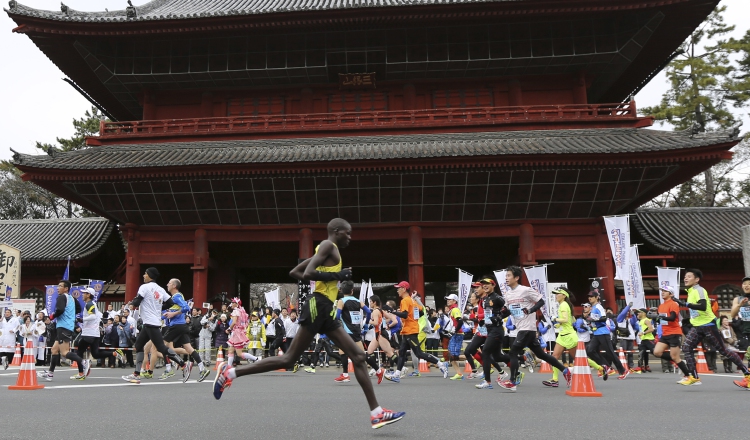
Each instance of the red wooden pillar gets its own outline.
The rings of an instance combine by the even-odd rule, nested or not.
[[[604,299],[606,300],[605,307],[610,307],[616,314],[618,308],[615,300],[614,281],[614,269],[611,251],[606,233],[602,228],[601,233],[597,235],[597,277],[604,277],[600,281],[600,285],[602,286]]]
[[[191,268],[193,271],[193,297],[194,303],[200,305],[207,301],[208,260],[209,259],[207,237],[205,229],[196,229],[194,241],[194,264]]]
[[[409,281],[412,290],[416,290],[423,302],[425,297],[424,286],[423,259],[423,253],[421,227],[411,226],[408,230],[408,240],[407,244]]]
[[[534,246],[534,229],[532,224],[525,223],[519,226],[519,261],[521,266],[527,266],[536,265]],[[525,271],[522,271],[520,282],[525,285],[529,285],[529,284]]]
[[[140,251],[140,233],[137,229],[136,225],[129,223],[125,225],[126,238],[128,243],[128,247],[126,257],[126,272],[125,281],[126,285],[125,296],[125,302],[132,300],[136,296],[142,280],[141,275],[139,255]]]
[[[300,229],[299,236],[299,259],[306,259],[312,257],[314,252],[314,247],[311,228],[304,228]]]

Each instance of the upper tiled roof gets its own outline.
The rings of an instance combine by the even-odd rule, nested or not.
[[[677,208],[655,209],[638,209],[635,214],[634,221],[635,226],[644,239],[657,248],[666,252],[689,253],[742,252],[742,226],[750,225],[750,208]]]
[[[50,11],[31,8],[11,0],[9,13],[60,21],[89,22],[114,22],[187,19],[209,17],[235,16],[304,11],[318,11],[409,6],[510,2],[518,2],[526,0],[155,0],[141,6],[136,6],[134,14],[132,9],[104,12],[89,12],[77,11],[67,7],[61,7],[67,11]]]
[[[110,220],[99,217],[92,218],[64,219],[6,220],[0,221],[0,243],[6,243],[21,250],[21,261],[52,261],[65,260],[70,256],[74,259],[90,256],[100,249],[114,230],[114,225]]]
[[[37,168],[60,169],[112,169],[223,164],[279,163],[367,160],[395,160],[399,159],[482,156],[583,154],[607,154],[653,152],[692,148],[734,142],[735,138],[723,132],[704,133],[691,138],[690,133],[627,128],[621,129],[545,130],[471,133],[429,134],[323,138],[184,142],[103,146],[57,154],[32,156],[16,153],[12,161],[17,165]]]

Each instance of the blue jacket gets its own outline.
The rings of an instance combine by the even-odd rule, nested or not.
[[[172,318],[166,318],[166,325],[171,326],[183,324],[186,324],[185,314],[189,312],[190,308],[184,298],[182,293],[179,292],[171,296],[171,298],[174,304],[171,308],[164,312],[172,312],[180,310],[183,312]]]
[[[125,325],[116,324],[119,343],[119,347],[130,347],[131,345],[128,339],[132,337],[132,332],[130,324],[126,323]]]
[[[577,331],[579,333],[586,333],[590,331],[590,327],[588,323],[582,318],[578,318],[573,325],[573,326]]]
[[[626,318],[627,314],[630,309],[630,305],[628,305],[617,315],[617,323],[623,322]],[[632,327],[638,334],[640,328],[638,319],[634,316],[631,316],[630,320],[629,320]]]

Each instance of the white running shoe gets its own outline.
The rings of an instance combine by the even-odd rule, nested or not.
[[[86,359],[88,360],[83,360],[83,375],[87,377],[90,375],[90,360]]]
[[[445,362],[444,361],[437,364],[439,369],[443,374],[444,379],[447,379],[448,377],[449,372]]]

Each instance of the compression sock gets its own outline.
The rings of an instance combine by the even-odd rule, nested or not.
[[[76,353],[72,351],[69,351],[65,356],[65,358],[69,360],[77,363],[77,368],[78,366],[79,373],[83,374],[83,359]]]
[[[232,366],[233,366],[234,357],[233,353],[232,355],[228,355],[227,360],[227,365]]]
[[[594,361],[592,359],[588,358],[588,365],[591,367],[596,369],[597,370],[602,370],[602,367]]]
[[[257,361],[258,359],[257,357],[249,353],[243,353],[242,356],[243,359],[253,362]]]
[[[136,355],[136,366],[134,374],[139,375],[144,372],[143,367],[144,353],[142,352],[137,352]]]
[[[344,354],[341,355],[342,371],[343,369],[342,373],[346,376],[348,376],[348,359],[349,361],[348,355]]]
[[[557,382],[558,382],[559,373],[560,371],[558,368],[554,367],[553,366],[553,370],[552,381]]]
[[[688,376],[689,374],[686,364],[684,360],[682,360],[678,363],[677,364],[678,368],[680,369],[684,376]]]
[[[60,356],[58,353],[57,355],[53,355],[51,356],[51,360],[49,372],[53,374],[56,367],[60,362]]]

